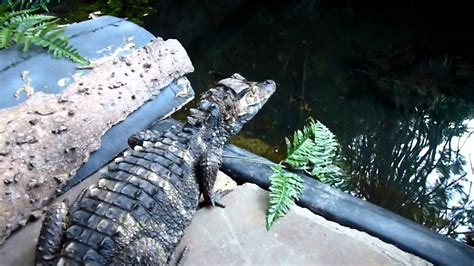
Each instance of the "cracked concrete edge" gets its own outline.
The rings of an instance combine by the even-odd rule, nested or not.
[[[340,233],[356,239],[371,247],[375,250],[381,252],[381,254],[392,259],[398,262],[403,265],[433,265],[423,259],[411,254],[404,251],[391,244],[385,242],[380,239],[370,235],[362,231],[343,226],[335,222],[328,220],[321,216],[315,214],[308,209],[300,207],[296,205],[292,207],[292,211],[299,215],[310,218],[319,224],[327,228],[328,230]],[[261,189],[256,185],[252,184],[252,189]],[[408,253],[411,256],[407,256]]]
[[[177,253],[186,246],[190,247],[185,265],[199,265],[203,263],[213,264],[219,262],[223,264],[234,265],[249,265],[262,264],[269,265],[306,264],[345,263],[349,261],[374,265],[378,263],[394,265],[431,265],[430,263],[366,233],[337,224],[311,212],[310,210],[294,205],[286,216],[278,220],[270,231],[265,231],[265,216],[268,192],[253,184],[246,183],[235,188],[233,192],[221,201],[228,207],[224,209],[205,209],[196,213],[194,218],[177,249]],[[241,206],[250,204],[241,197],[252,198],[254,206],[248,207],[252,217],[242,217],[242,220],[235,220],[236,217],[228,217],[228,211],[236,211],[238,217],[246,214],[241,212]],[[298,247],[298,241],[302,245],[326,240],[331,240],[318,248],[317,245],[309,247]],[[285,239],[286,237],[295,238],[292,234],[298,231],[297,235],[302,235],[309,239]],[[315,228],[315,232],[303,233],[307,229]],[[343,239],[347,240],[345,245],[337,245]],[[346,257],[341,259],[330,257],[335,255]],[[316,236],[316,242],[307,240]],[[300,220],[302,224],[302,228],[297,228]],[[365,259],[364,255],[375,254]],[[351,246],[356,247],[354,251],[350,251]],[[321,241],[318,236],[322,231],[325,236],[320,235]],[[255,197],[248,193],[255,193]],[[349,250],[339,250],[340,249],[349,248]],[[313,225],[308,227],[308,222]],[[314,254],[305,252],[315,252]]]

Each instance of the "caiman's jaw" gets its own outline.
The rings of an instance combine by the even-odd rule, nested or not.
[[[244,124],[253,118],[276,90],[276,83],[272,80],[268,80],[259,83],[248,81],[239,74],[233,74],[230,78],[224,79],[218,82],[219,85],[222,85],[229,91],[236,102],[235,110],[232,117],[226,117],[227,127],[229,134],[235,134],[240,130]]]

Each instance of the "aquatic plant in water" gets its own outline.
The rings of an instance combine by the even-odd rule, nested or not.
[[[46,3],[50,2],[47,0],[41,0],[37,1],[8,1],[0,5],[0,50],[18,44],[22,44],[24,53],[29,50],[32,44],[43,47],[56,58],[65,57],[77,63],[84,65],[88,64],[88,60],[79,55],[76,49],[68,44],[68,37],[64,35],[64,26],[58,24],[58,18],[51,15],[40,14],[39,11],[47,11]]]
[[[283,167],[291,170],[301,170],[324,183],[340,187],[344,187],[346,183],[345,175],[342,170],[337,164],[337,154],[338,144],[334,135],[330,130],[321,123],[310,118],[306,126],[302,130],[298,130],[294,133],[292,141],[286,137],[287,154],[286,158],[278,165],[272,167],[274,174],[269,177],[271,183],[270,188],[268,210],[267,208],[266,225],[268,231],[276,219],[284,216],[297,199],[303,188],[301,177],[294,173],[286,171],[283,171]]]
[[[444,97],[439,97],[424,108],[418,108],[408,116],[397,119],[384,119],[382,123],[369,127],[345,146],[344,160],[347,164],[347,171],[351,177],[349,190],[351,194],[394,212],[447,236],[460,240],[471,233],[474,222],[474,203],[472,181],[472,161],[469,140],[473,133],[473,105],[466,101]]]

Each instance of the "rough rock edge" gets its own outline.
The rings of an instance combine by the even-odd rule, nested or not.
[[[129,114],[151,99],[174,80],[195,70],[185,50],[177,40],[164,40],[157,38],[144,47],[134,51],[129,55],[112,60],[99,66],[87,75],[79,77],[60,94],[55,95],[42,93],[37,93],[20,105],[0,111],[0,214],[0,244],[2,244],[12,231],[26,224],[33,212],[39,210],[54,198],[55,191],[72,176],[82,163],[88,160],[89,154],[100,147],[100,138],[110,127],[124,119]]]

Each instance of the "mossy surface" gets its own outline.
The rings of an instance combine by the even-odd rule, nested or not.
[[[232,138],[229,142],[240,147],[246,149],[264,157],[274,162],[278,162],[284,159],[284,149],[278,149],[277,147],[273,147],[264,141],[258,138],[248,135],[242,134],[237,135]]]

